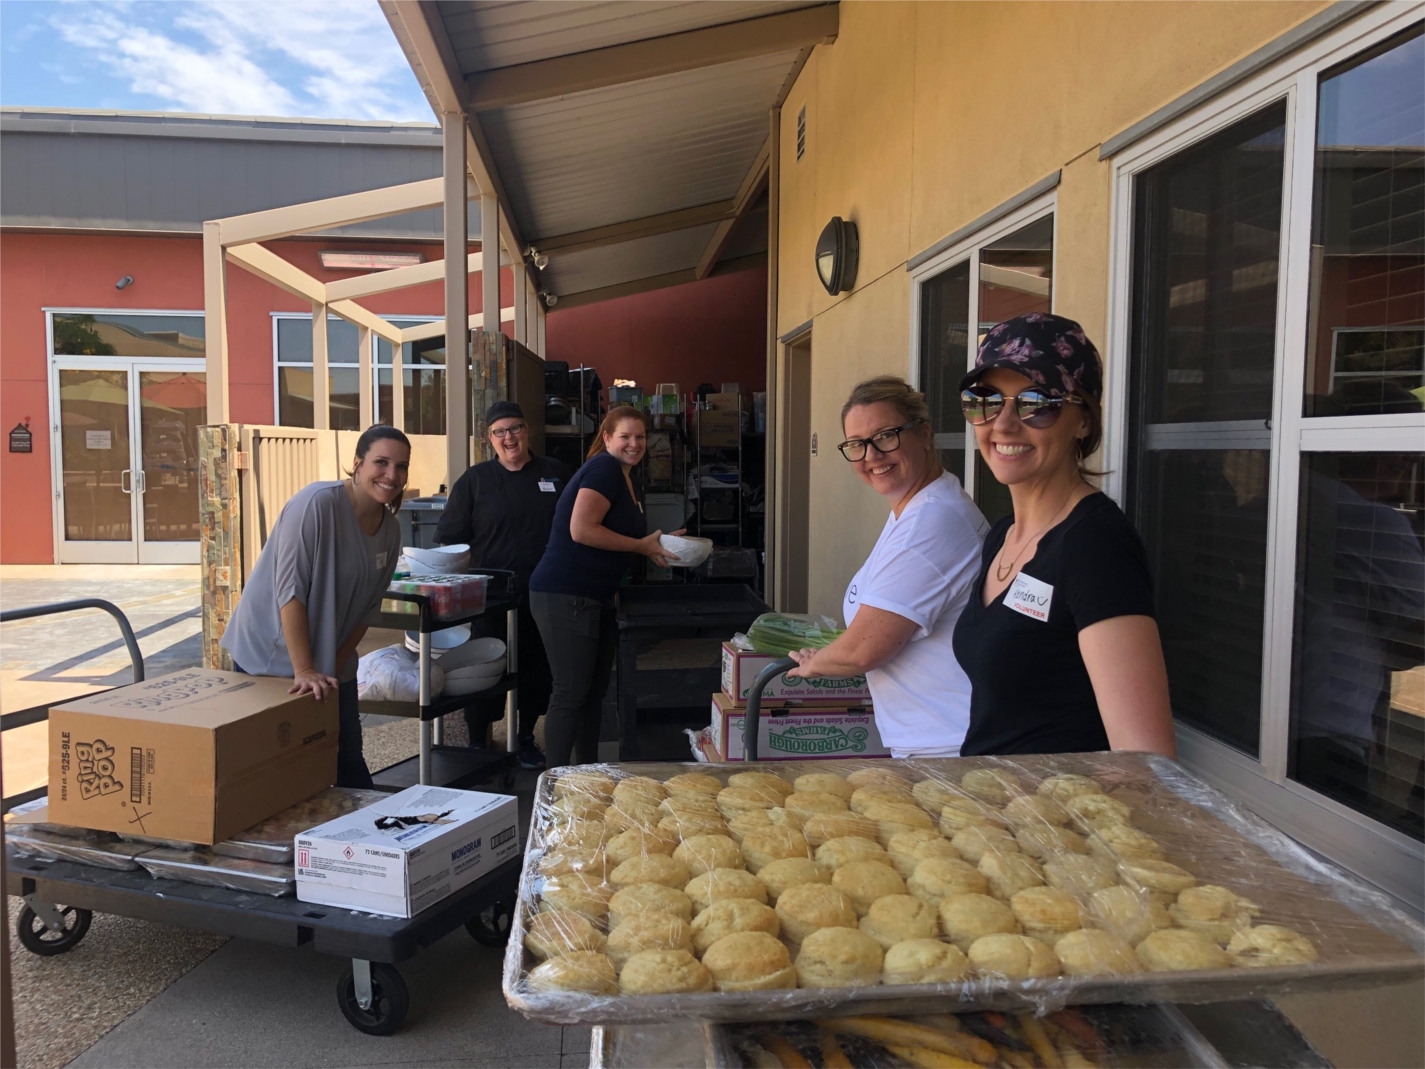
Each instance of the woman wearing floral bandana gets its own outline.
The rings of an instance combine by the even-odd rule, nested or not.
[[[974,595],[956,624],[953,651],[971,680],[970,728],[961,751],[965,755],[1137,750],[1176,755],[1165,665],[1156,622],[1147,557],[1138,534],[1119,507],[1091,484],[1083,461],[1096,450],[1101,437],[1102,364],[1098,353],[1078,323],[1060,316],[1034,312],[997,325],[983,338],[974,369],[961,382],[962,407],[986,466],[1010,490],[1014,514],[994,526],[986,538]]]

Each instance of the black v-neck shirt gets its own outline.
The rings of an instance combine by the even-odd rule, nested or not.
[[[953,642],[955,656],[971,680],[970,724],[961,755],[1087,752],[1110,749],[1091,683],[1078,646],[1078,632],[1104,619],[1132,615],[1154,616],[1153,592],[1146,553],[1138,533],[1119,507],[1102,492],[1082,499],[1064,520],[1041,537],[1034,555],[1019,571],[1030,580],[1020,585],[1018,579],[986,606],[982,601],[986,576],[1013,520],[1009,516],[993,526],[984,543],[981,569],[971,597],[956,625]],[[1046,620],[1023,614],[1006,604],[1017,594],[1020,603]]]

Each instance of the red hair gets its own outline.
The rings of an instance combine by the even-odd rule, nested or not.
[[[586,456],[587,461],[606,449],[605,439],[617,430],[618,424],[626,420],[637,420],[647,432],[647,422],[645,414],[637,408],[626,405],[612,407],[604,418]]]

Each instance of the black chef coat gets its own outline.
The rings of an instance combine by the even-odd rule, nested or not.
[[[434,538],[441,545],[468,543],[471,547],[471,566],[513,570],[517,574],[521,601],[527,596],[528,579],[541,558],[548,541],[556,505],[571,475],[566,465],[550,457],[534,456],[518,471],[510,471],[495,459],[473,465],[454,482]]]

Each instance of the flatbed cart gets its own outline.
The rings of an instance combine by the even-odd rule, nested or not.
[[[369,1035],[391,1035],[401,1026],[410,1008],[409,990],[394,964],[408,959],[462,925],[481,946],[501,947],[508,941],[522,858],[515,857],[409,920],[299,902],[295,897],[276,897],[153,878],[143,871],[118,871],[63,861],[50,862],[17,855],[6,849],[6,892],[25,900],[16,924],[19,941],[33,953],[48,957],[70,951],[85,938],[95,911],[289,947],[310,944],[316,952],[351,959],[351,968],[337,981],[337,1006],[352,1026]]]

